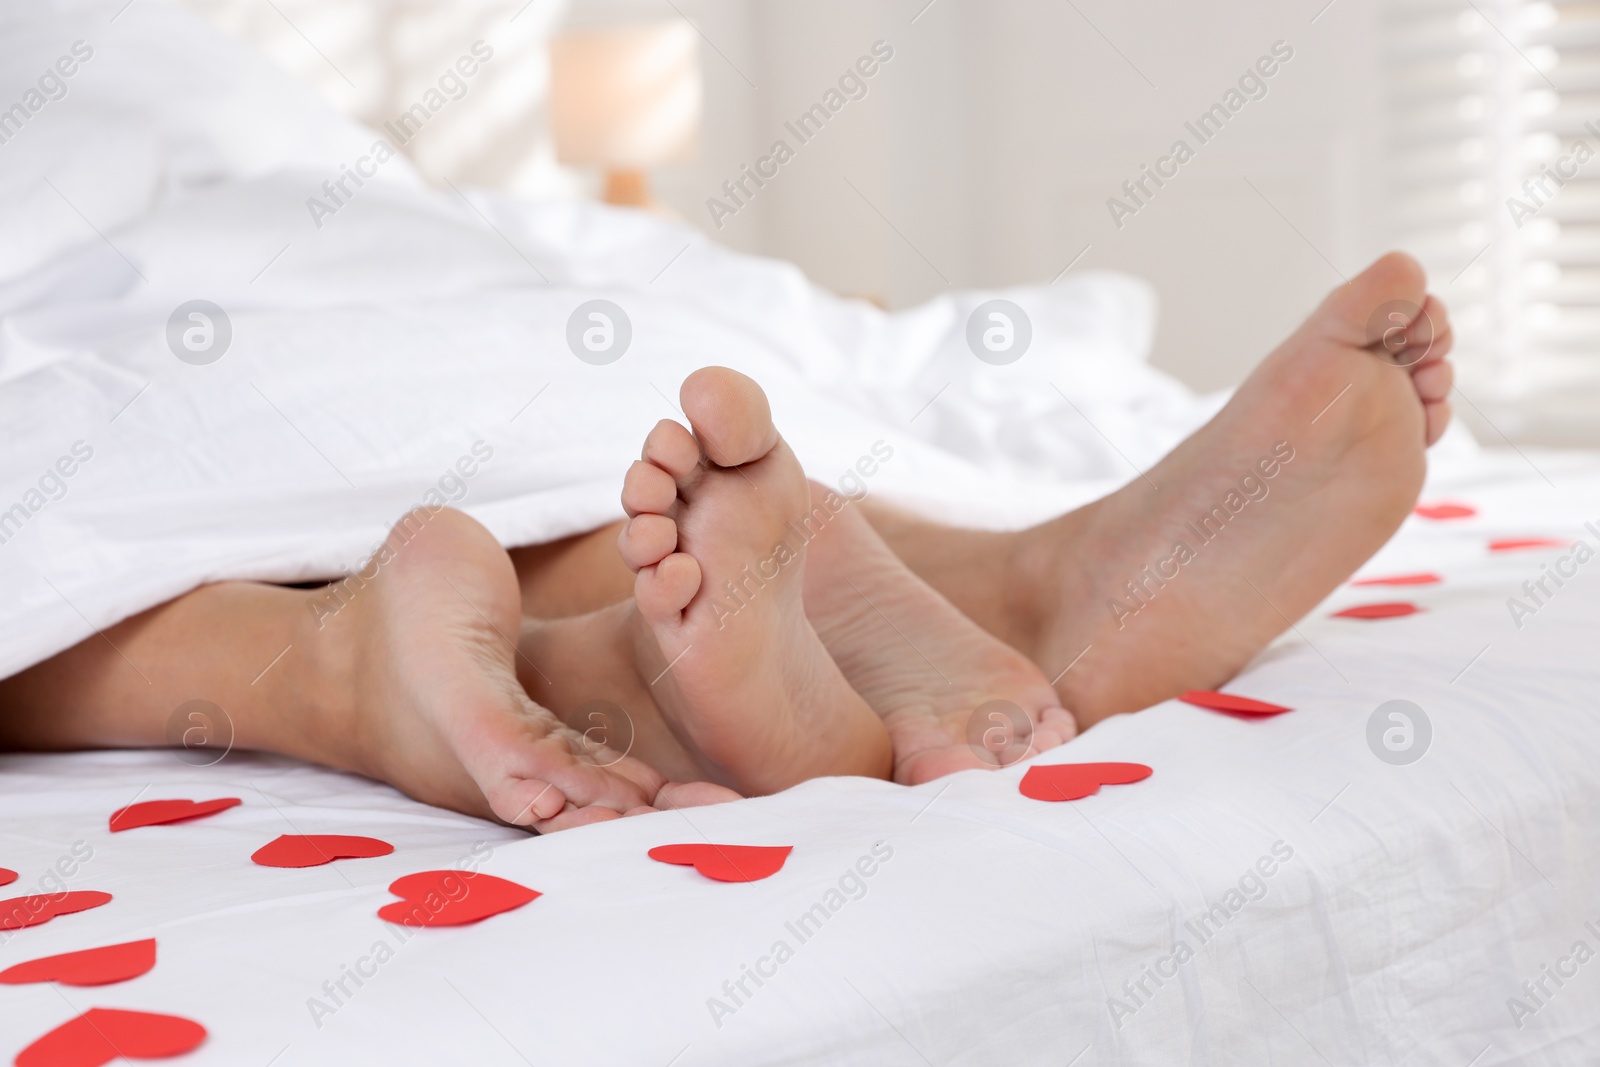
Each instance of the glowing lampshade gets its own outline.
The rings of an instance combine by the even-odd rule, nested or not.
[[[568,165],[600,167],[607,173],[606,201],[637,206],[651,206],[644,170],[651,166],[690,159],[698,147],[702,94],[696,34],[684,21],[570,30],[557,35],[551,42],[551,119],[559,160]]]

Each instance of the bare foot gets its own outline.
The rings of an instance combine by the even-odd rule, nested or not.
[[[981,629],[902,564],[859,512],[861,507],[817,483],[810,484],[810,510],[783,535],[796,554],[805,546],[803,610],[849,684],[883,720],[892,742],[894,780],[911,785],[963,769],[1002,767],[1060,744],[1074,736],[1077,727],[1040,671],[1026,657]],[[662,717],[650,685],[659,669],[640,677],[626,622],[635,613],[631,603],[607,603],[621,594],[604,563],[591,560],[604,533],[631,560],[648,559],[663,551],[669,530],[663,525],[659,543],[643,546],[660,509],[673,508],[678,487],[650,464],[639,464],[628,492],[630,510],[645,509],[628,525],[524,552],[519,569],[525,611],[519,676],[530,695],[587,736],[626,750],[677,781],[715,773]],[[711,610],[718,616],[739,609],[740,600],[726,598]],[[686,463],[694,443],[678,428],[660,431],[681,438]],[[757,592],[757,579],[743,573],[734,580]],[[637,495],[653,481],[655,498]]]
[[[1142,477],[1092,505],[1010,538],[1002,551],[1017,563],[1006,588],[1027,605],[1016,641],[1037,662],[1054,671],[1083,654],[1083,661],[1056,684],[1063,703],[1085,728],[1108,715],[1143,708],[1189,689],[1217,687],[1343,581],[1393,534],[1415,503],[1425,471],[1425,447],[1439,438],[1449,420],[1451,332],[1443,305],[1426,294],[1424,273],[1412,257],[1392,252],[1336,291],[1254,372],[1217,416]],[[1396,308],[1404,315],[1409,366],[1397,365],[1378,340]]]
[[[658,424],[624,482],[623,505],[631,517],[618,542],[624,562],[635,571],[635,644],[656,702],[678,741],[722,782],[747,793],[772,793],[813,776],[847,774],[886,777],[891,769],[891,744],[882,722],[845,680],[807,619],[802,601],[806,548],[799,527],[807,516],[810,489],[798,462],[773,425],[765,396],[753,381],[729,369],[705,368],[689,376],[680,397],[694,433],[669,420]]]
[[[825,486],[812,483],[811,539],[805,581],[805,610],[849,683],[883,719],[893,743],[895,781],[916,784],[964,769],[1005,766],[1058,745],[1075,735],[1077,727],[1041,671],[1021,653],[988,634],[912,573],[887,546],[853,504]]]
[[[591,745],[526,696],[513,664],[521,614],[518,587],[510,560],[489,532],[459,511],[412,512],[390,532],[373,579],[343,588],[348,601],[335,613],[325,614],[311,644],[331,683],[323,688],[347,696],[328,709],[330,762],[390,783],[419,800],[545,832],[649,810],[732,799],[734,794],[708,783],[672,784],[645,763]]]
[[[912,785],[963,769],[1004,767],[1069,740],[1077,729],[1046,678],[1025,656],[983,631],[906,568],[849,501],[819,484],[811,483],[812,509],[792,531],[791,545],[806,544],[804,604],[807,617],[848,683],[882,719],[892,742],[895,781]],[[649,685],[652,675],[640,677],[633,660],[632,605],[626,602],[558,621],[524,620],[519,676],[530,695],[589,738],[629,752],[674,780],[690,780],[712,772],[663,719]]]

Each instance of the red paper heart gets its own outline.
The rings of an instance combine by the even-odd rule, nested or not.
[[[757,846],[693,843],[658,846],[647,851],[649,858],[668,864],[691,865],[702,875],[722,882],[751,882],[769,877],[781,870],[793,846]]]
[[[1212,691],[1185,691],[1178,699],[1189,704],[1214,710],[1252,715],[1274,715],[1293,710],[1288,707],[1256,700],[1236,695]]]
[[[430,927],[468,924],[521,907],[542,895],[538,892],[511,881],[486,874],[454,870],[417,872],[398,879],[389,886],[389,891],[403,899],[379,908],[378,918],[413,926]]]
[[[1467,518],[1477,515],[1477,510],[1469,505],[1452,502],[1445,502],[1431,505],[1420,505],[1415,508],[1415,514],[1421,517],[1436,520],[1445,520]]]
[[[129,980],[149,972],[156,963],[156,939],[144,940],[50,956],[14,965],[0,972],[0,983],[16,985],[51,981],[73,986],[97,986]]]
[[[165,1058],[184,1054],[199,1046],[207,1036],[205,1028],[190,1020],[174,1016],[116,1009],[93,1008],[42,1036],[18,1054],[14,1061],[15,1067],[100,1067],[120,1057],[143,1059]]]
[[[1081,799],[1097,792],[1102,784],[1127,784],[1143,780],[1152,774],[1151,767],[1134,763],[1086,763],[1073,764],[1037,765],[1029,768],[1019,785],[1020,793],[1032,799],[1047,801],[1067,801]]]
[[[395,852],[392,845],[376,838],[347,835],[283,835],[252,853],[251,859],[258,865],[281,868],[304,868],[327,864],[339,859],[381,857]]]
[[[1423,609],[1409,602],[1386,602],[1355,606],[1332,613],[1332,617],[1368,620],[1405,616],[1421,612]]]
[[[1436,584],[1443,582],[1442,576],[1427,571],[1418,573],[1360,579],[1352,581],[1350,585],[1358,587],[1377,586],[1402,586]]]
[[[1488,547],[1491,552],[1502,552],[1541,548],[1566,548],[1572,543],[1568,540],[1540,537],[1527,537],[1525,538],[1508,538],[1491,540]]]
[[[17,880],[18,876],[17,872],[4,868],[0,868],[0,886],[8,885]]]
[[[118,832],[146,826],[188,821],[211,815],[241,804],[239,798],[221,798],[213,800],[200,802],[184,799],[146,801],[123,808],[113,813],[110,819],[110,832]]]
[[[61,893],[24,896],[0,901],[0,931],[15,930],[44,923],[57,916],[71,914],[101,906],[111,901],[111,894],[95,891],[71,891]]]

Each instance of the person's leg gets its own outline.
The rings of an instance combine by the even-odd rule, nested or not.
[[[1033,648],[1048,613],[1032,592],[1022,595],[1032,577],[1019,553],[1020,534],[955,527],[929,520],[870,498],[863,501],[862,514],[889,548],[917,578],[939,593],[985,631],[1015,648]],[[1039,662],[1038,666],[1053,677],[1069,663]],[[1063,549],[1070,540],[1064,529],[1057,536],[1057,547]]]
[[[181,704],[200,697],[222,706],[234,723],[236,747],[278,752],[369,775],[430,803],[547,831],[641,810],[732,798],[733,793],[707,784],[671,785],[650,766],[591,745],[526,696],[513,667],[520,615],[516,577],[506,554],[482,527],[457,511],[415,512],[396,527],[377,559],[375,576],[308,591],[238,581],[208,586],[130,619],[0,684],[0,748],[51,749],[166,745],[169,715]]]
[[[883,718],[895,746],[895,780],[913,785],[963,769],[1008,765],[1065,742],[1078,732],[1072,716],[1062,708],[1048,678],[1022,654],[980,628],[916,575],[892,552],[854,503],[818,483],[812,483],[812,512],[808,524],[805,607],[822,640],[851,684]]]
[[[235,748],[279,751],[296,756],[331,749],[346,743],[323,708],[332,694],[319,678],[328,673],[325,644],[307,639],[312,622],[308,592],[252,582],[227,582],[206,586],[126,620],[37,665],[0,682],[0,750],[66,750],[167,745],[168,719],[180,705],[199,697],[225,708],[232,722]]]
[[[907,566],[982,627],[1026,653],[1050,675],[1076,663],[1055,685],[1083,729],[1113,713],[1138,710],[1184,691],[1218,686],[1347,578],[1392,535],[1417,499],[1425,467],[1424,449],[1440,438],[1449,420],[1451,334],[1444,306],[1426,293],[1424,274],[1412,258],[1392,253],[1331,294],[1296,333],[1268,356],[1218,415],[1149,471],[1100,501],[1026,531],[999,533],[949,528],[870,503],[864,512]],[[1389,304],[1421,309],[1404,332],[1405,356],[1397,359],[1370,333],[1372,320]]]
[[[618,539],[626,521],[619,521],[600,528],[549,543],[512,548],[509,553],[518,577],[524,616],[547,620],[578,616],[633,599],[635,577],[622,562],[618,552]]]

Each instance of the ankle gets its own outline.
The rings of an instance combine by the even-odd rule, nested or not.
[[[265,721],[273,733],[262,748],[360,773],[371,773],[370,761],[364,759],[359,704],[358,666],[360,659],[360,606],[330,598],[329,587],[302,592],[292,606],[289,618],[291,648],[280,665],[281,673],[265,695],[273,706]]]
[[[619,603],[580,615],[554,619],[522,617],[515,659],[516,677],[531,700],[563,718],[590,701],[603,700],[623,704],[636,701],[645,687],[634,662],[633,609],[631,603]]]
[[[1071,605],[1075,615],[1093,609],[1093,576],[1086,561],[1104,559],[1096,529],[1096,520],[1103,510],[1103,499],[1016,534],[1011,550],[1003,554],[1001,587],[1007,591],[1009,623],[1016,628],[1010,644],[1029,653],[1050,676],[1066,665],[1039,661],[1058,657],[1067,650],[1044,647],[1060,636],[1063,605]]]

